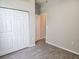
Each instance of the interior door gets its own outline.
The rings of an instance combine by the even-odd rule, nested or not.
[[[13,52],[23,48],[27,47],[29,42],[29,14],[30,13],[26,12],[15,10],[3,8],[0,8],[0,56]]]

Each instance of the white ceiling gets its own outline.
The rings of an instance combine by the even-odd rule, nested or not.
[[[48,0],[36,0],[37,3],[44,3]]]

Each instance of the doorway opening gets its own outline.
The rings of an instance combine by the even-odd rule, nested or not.
[[[36,22],[36,36],[35,43],[37,44],[41,43],[39,44],[45,44],[46,38],[46,25],[47,13],[43,12],[41,12],[41,4],[37,3],[35,5],[35,13],[36,11],[35,15],[36,19],[35,18]]]

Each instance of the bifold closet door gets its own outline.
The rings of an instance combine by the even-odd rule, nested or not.
[[[29,42],[29,16],[28,12],[26,12],[15,10],[3,8],[0,8],[0,56],[13,52],[23,48],[27,47]]]

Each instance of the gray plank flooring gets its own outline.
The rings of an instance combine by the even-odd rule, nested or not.
[[[49,44],[45,44],[37,43],[37,45],[35,47],[27,48],[21,50],[13,53],[11,53],[7,55],[0,57],[0,59],[79,59],[79,56],[72,53],[66,51],[50,45]]]

